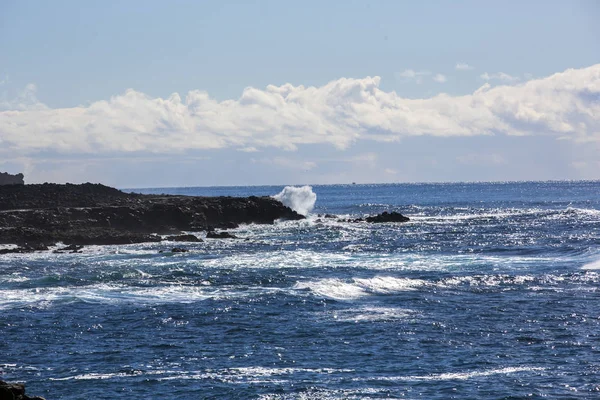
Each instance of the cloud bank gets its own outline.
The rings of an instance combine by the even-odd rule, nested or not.
[[[583,142],[600,140],[600,64],[586,68],[572,69],[543,78],[516,84],[494,87],[487,83],[472,94],[461,96],[441,94],[425,99],[409,99],[381,90],[379,76],[360,79],[341,78],[318,87],[268,85],[265,89],[246,88],[238,99],[217,101],[204,91],[190,91],[184,98],[176,93],[167,98],[155,98],[131,89],[106,101],[98,101],[86,106],[53,109],[39,102],[35,96],[35,85],[28,86],[20,97],[12,101],[0,102],[0,154],[27,155],[50,151],[65,154],[84,154],[145,152],[154,153],[175,153],[187,150],[231,148],[248,151],[268,147],[290,150],[309,144],[329,144],[341,150],[360,140],[391,142],[410,136],[427,135],[442,137],[488,135],[546,135]]]

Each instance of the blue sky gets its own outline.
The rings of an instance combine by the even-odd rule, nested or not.
[[[600,26],[600,3],[594,1],[424,2],[376,1],[286,2],[106,1],[100,2],[58,1],[7,1],[0,2],[0,171],[25,172],[27,182],[101,182],[121,187],[208,185],[501,180],[600,179]]]

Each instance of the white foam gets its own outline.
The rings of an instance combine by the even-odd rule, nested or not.
[[[600,270],[600,260],[598,260],[588,263],[581,267],[581,269],[586,270]]]
[[[293,187],[295,186],[287,186],[278,194],[273,196],[273,197],[300,214],[307,215],[313,210],[317,197],[313,191],[311,186]]]
[[[345,282],[339,279],[323,279],[318,281],[300,282],[293,287],[300,290],[305,289],[310,289],[310,291],[320,296],[330,298],[337,300],[350,300],[360,298],[369,294],[365,290],[354,284]]]
[[[367,306],[354,309],[336,311],[332,314],[335,321],[344,322],[364,322],[387,321],[403,320],[411,317],[415,317],[417,313],[413,310],[400,308],[371,306]]]
[[[424,375],[404,376],[392,376],[372,378],[356,378],[357,381],[362,380],[398,381],[437,381],[460,380],[467,380],[472,378],[492,376],[493,375],[503,375],[524,372],[535,372],[544,370],[544,368],[538,367],[528,367],[523,366],[519,367],[508,367],[495,369],[464,372],[445,373]]]
[[[135,371],[126,373],[125,372],[113,373],[90,373],[60,378],[48,378],[52,381],[57,381],[80,380],[102,380],[120,378],[138,376],[144,374],[140,371]]]
[[[414,290],[419,287],[426,285],[426,281],[418,279],[400,278],[385,276],[377,276],[372,278],[354,278],[348,281],[334,278],[330,278],[313,281],[298,282],[293,288],[299,290],[308,289],[317,295],[337,300],[353,300],[373,294],[386,294],[403,291]]]
[[[382,294],[402,291],[413,290],[424,285],[428,282],[420,279],[398,278],[387,276],[377,276],[375,277],[366,279],[358,278],[354,278],[354,282],[371,292]]]
[[[600,210],[593,209],[589,209],[573,207],[570,206],[566,208],[567,213],[568,212],[573,212],[587,215],[589,216],[600,217]]]
[[[211,380],[216,379],[230,383],[282,383],[287,381],[280,378],[298,373],[310,373],[322,375],[328,375],[340,373],[350,373],[355,371],[350,369],[316,368],[278,368],[256,367],[252,367],[227,368],[226,369],[197,371],[151,370],[145,371],[136,370],[125,372],[111,372],[97,373],[93,372],[57,378],[48,378],[53,381],[86,380],[104,380],[130,378],[135,378],[148,375],[157,377],[156,379],[160,381],[179,380]]]
[[[204,285],[200,287],[188,285],[169,285],[157,287],[132,287],[110,284],[100,284],[83,286],[4,290],[0,303],[0,310],[17,307],[30,306],[41,308],[46,308],[57,302],[67,302],[80,301],[94,303],[114,304],[127,303],[163,304],[168,303],[190,303],[211,298],[227,298],[242,297],[253,294],[262,288],[238,291],[228,288],[223,291]]]

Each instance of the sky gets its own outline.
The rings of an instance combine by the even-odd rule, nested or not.
[[[0,0],[0,171],[24,172],[26,183],[59,182],[98,182],[121,188],[203,186],[364,183],[600,179],[600,23],[600,3],[594,0],[568,1],[300,1],[104,1],[100,2]]]

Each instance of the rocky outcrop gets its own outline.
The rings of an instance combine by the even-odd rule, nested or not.
[[[237,239],[238,237],[228,232],[224,231],[221,232],[209,231],[206,237],[210,239],[226,239],[228,238],[233,239]]]
[[[0,380],[0,400],[46,400],[42,397],[30,397],[25,394],[25,385],[18,383],[8,383]]]
[[[182,234],[180,235],[174,235],[166,237],[166,240],[170,241],[181,242],[203,242],[203,240],[192,234]]]
[[[409,221],[409,218],[397,212],[394,211],[390,213],[386,212],[373,216],[367,217],[365,219],[366,222],[375,223],[398,222],[405,222]]]
[[[6,173],[0,173],[0,185],[24,185],[24,175],[21,173],[15,174],[17,175],[13,175]]]
[[[206,197],[129,194],[106,186],[90,183],[79,185],[60,185],[54,184],[10,186],[0,186],[0,244],[17,244],[25,248],[48,245],[60,242],[70,245],[119,244],[162,241],[160,235],[179,235],[183,231],[209,231],[232,228],[249,223],[270,224],[279,219],[297,220],[305,218],[271,197]]]
[[[397,212],[394,211],[390,213],[386,212],[372,216],[364,218],[346,219],[338,219],[337,222],[353,222],[357,223],[357,222],[380,223],[399,223],[406,222],[410,220],[409,218]]]

